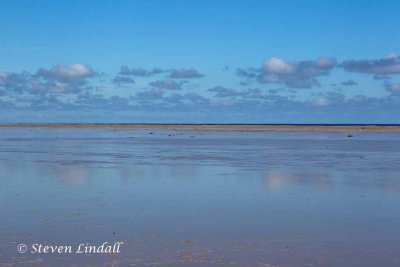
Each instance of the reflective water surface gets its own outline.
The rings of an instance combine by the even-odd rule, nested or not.
[[[353,138],[347,137],[348,131],[262,130],[118,129],[92,129],[0,128],[0,266],[265,266],[400,266],[400,132],[380,131],[352,131]],[[18,253],[17,244],[71,245],[112,243],[116,241],[123,241],[120,254],[46,254]]]

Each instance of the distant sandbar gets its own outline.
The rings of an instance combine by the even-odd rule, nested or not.
[[[400,125],[347,125],[314,125],[300,124],[296,125],[288,124],[93,124],[85,123],[81,124],[69,123],[64,124],[60,123],[54,124],[44,124],[0,124],[0,127],[16,127],[39,128],[111,128],[134,129],[161,129],[165,128],[170,129],[239,129],[300,129],[319,130],[317,129],[326,130],[400,130]]]

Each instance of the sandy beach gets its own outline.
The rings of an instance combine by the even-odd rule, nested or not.
[[[400,260],[400,239],[397,234],[400,230],[400,216],[398,209],[400,186],[400,132],[388,130],[376,131],[365,130],[355,131],[352,138],[347,137],[348,130],[283,130],[263,131],[248,128],[245,132],[220,129],[213,131],[186,126],[169,128],[129,125],[127,129],[108,125],[98,128],[83,124],[81,128],[55,127],[5,127],[0,129],[0,266],[268,266],[396,266]],[[119,253],[75,253],[91,247]],[[45,246],[50,250],[62,246],[62,253],[43,253]],[[27,249],[27,253],[18,252],[22,245]]]

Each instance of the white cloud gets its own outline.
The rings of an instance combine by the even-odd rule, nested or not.
[[[268,73],[279,75],[280,74],[289,74],[293,73],[295,69],[295,65],[287,62],[281,59],[276,57],[272,57],[264,62],[263,65],[263,70]]]
[[[291,88],[309,88],[320,85],[316,78],[317,76],[328,75],[330,71],[336,64],[336,59],[331,57],[321,57],[314,61],[286,61],[280,58],[273,57],[263,62],[262,68],[262,74],[260,78],[260,82],[273,83],[282,83]]]
[[[324,97],[318,97],[311,100],[311,101],[313,105],[320,106],[328,106],[330,103],[328,99]]]
[[[393,52],[391,52],[381,59],[365,60],[354,60],[344,61],[341,65],[346,71],[364,73],[380,75],[400,74],[400,57]]]
[[[387,91],[388,91],[392,93],[400,93],[400,83],[397,83],[385,82],[384,85]]]
[[[54,66],[48,70],[41,68],[37,73],[38,76],[40,76],[52,79],[59,80],[79,80],[84,79],[93,75],[94,73],[90,66],[84,64],[80,64],[77,63],[73,64],[59,64],[55,66]]]

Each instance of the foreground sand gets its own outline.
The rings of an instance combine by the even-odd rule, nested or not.
[[[338,130],[400,130],[400,125],[287,125],[267,124],[263,125],[247,124],[85,124],[62,124],[56,123],[58,124],[0,124],[0,127],[31,127],[54,128],[112,128],[143,129],[149,128],[158,129],[230,129],[303,129],[316,130],[320,129],[333,130],[337,129]]]
[[[195,127],[191,125],[125,125],[146,128],[117,130],[110,128],[30,128],[12,127],[0,129],[0,266],[180,266],[184,267],[215,266],[250,266],[267,267],[328,266],[355,267],[398,266],[400,261],[400,215],[398,205],[400,201],[400,131],[358,131],[349,139],[345,133],[349,130],[261,130],[150,129],[146,127]],[[104,242],[125,242],[117,254],[45,254],[21,253],[17,250],[20,243],[30,247],[34,244],[70,246],[76,249],[82,243],[99,246]],[[104,127],[114,127],[114,125],[98,125]]]

